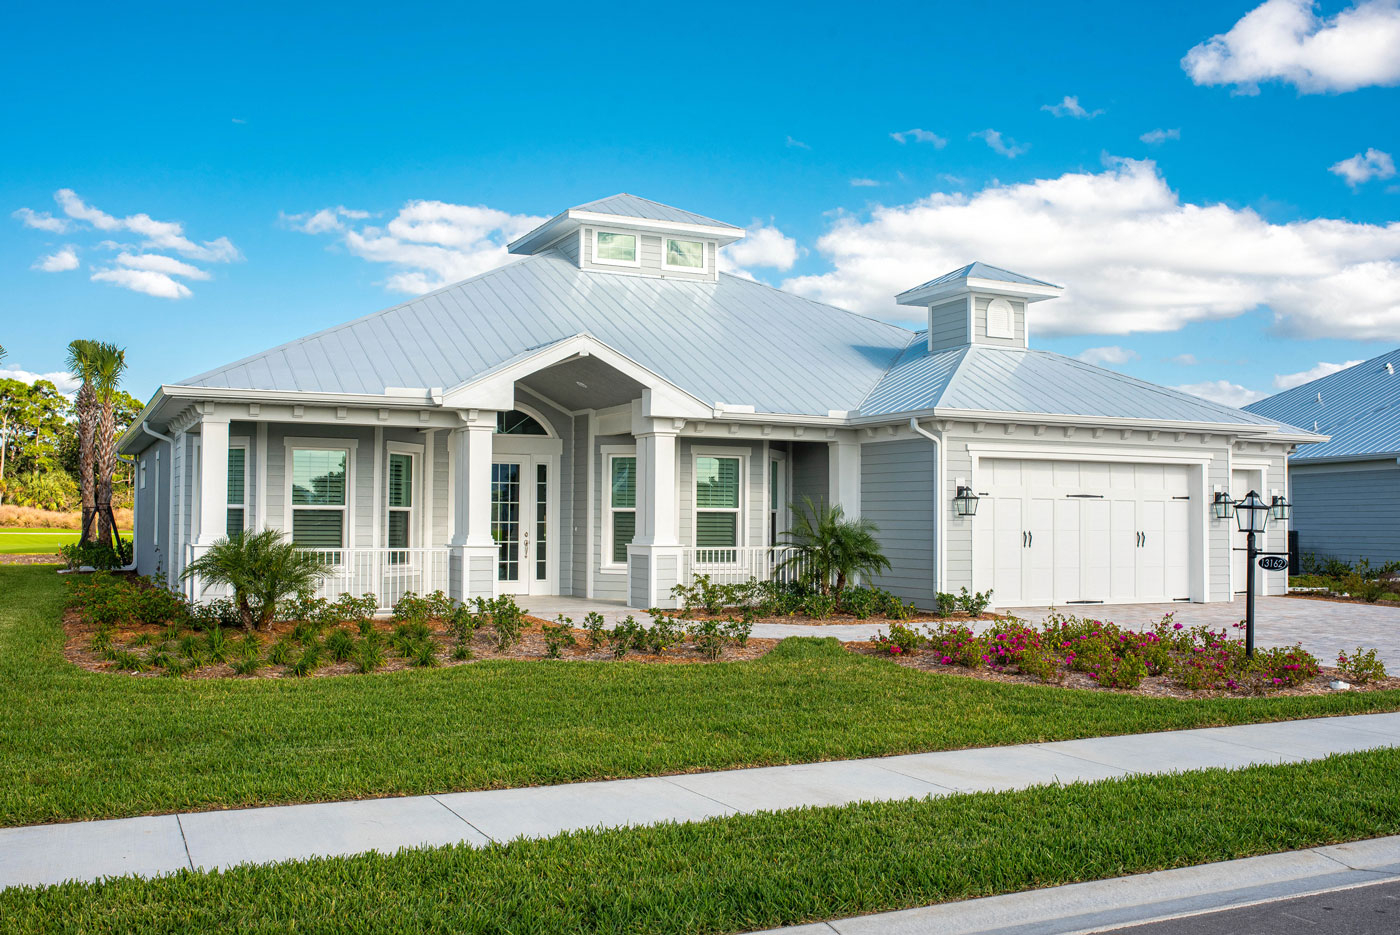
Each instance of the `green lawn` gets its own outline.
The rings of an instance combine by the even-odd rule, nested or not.
[[[67,585],[51,568],[0,566],[0,826],[212,808],[549,783],[913,752],[1314,716],[1400,709],[1400,692],[1350,693],[1311,697],[1187,701],[988,682],[906,669],[886,660],[848,654],[833,640],[793,639],[759,662],[663,666],[643,663],[489,662],[449,668],[327,678],[219,681],[88,673],[64,662],[59,617]]]
[[[1390,749],[1301,764],[1135,778],[1013,792],[738,816],[695,824],[579,833],[476,850],[465,846],[244,868],[213,874],[182,873],[154,881],[129,879],[0,892],[0,932],[319,932],[516,933],[593,932],[705,933],[740,932],[1400,833],[1399,751]]]
[[[8,529],[0,529],[0,554],[19,554],[56,553],[60,547],[77,542],[78,530],[50,529]]]

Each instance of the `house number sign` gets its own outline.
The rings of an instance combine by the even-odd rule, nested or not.
[[[1274,555],[1265,555],[1258,558],[1258,566],[1263,569],[1271,571],[1280,571],[1288,568],[1288,559],[1282,556]]]

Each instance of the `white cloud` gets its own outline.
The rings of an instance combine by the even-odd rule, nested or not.
[[[55,217],[47,212],[36,212],[26,207],[21,207],[12,213],[12,216],[20,220],[25,226],[54,233],[64,233],[71,227],[71,222],[64,218]]]
[[[516,215],[483,206],[461,205],[438,201],[420,200],[406,203],[386,225],[355,226],[352,222],[367,219],[370,213],[337,207],[295,215],[282,214],[283,221],[296,229],[311,234],[336,233],[351,253],[373,262],[388,264],[393,270],[384,284],[391,290],[417,295],[493,269],[514,259],[506,251],[507,243],[544,222],[547,218],[525,215]]]
[[[1279,391],[1286,390],[1354,366],[1362,362],[1358,359],[1340,363],[1320,362],[1312,368],[1292,374],[1276,374],[1273,379],[1273,387]]]
[[[1222,379],[1175,386],[1174,389],[1232,407],[1239,408],[1264,398],[1265,394]]]
[[[1009,158],[1014,158],[1026,152],[1030,148],[1028,144],[1023,145],[1017,143],[1009,137],[1004,137],[999,131],[992,129],[971,133],[970,138],[982,139],[993,151]]]
[[[192,294],[190,289],[164,273],[155,271],[122,268],[96,270],[90,278],[94,281],[105,282],[156,297],[174,299],[187,298]]]
[[[66,245],[56,252],[41,258],[31,268],[46,272],[61,272],[75,269],[80,265],[74,246]]]
[[[1091,119],[1104,113],[1104,109],[1098,109],[1091,111],[1086,110],[1080,103],[1078,97],[1066,95],[1060,103],[1043,105],[1040,110],[1049,112],[1058,117],[1072,117],[1076,119]]]
[[[1155,145],[1160,144],[1168,140],[1176,140],[1180,139],[1180,132],[1179,128],[1166,129],[1158,128],[1142,134],[1139,138],[1144,143]]]
[[[1096,366],[1119,365],[1138,359],[1139,355],[1136,351],[1118,346],[1091,347],[1077,355],[1077,359]]]
[[[1369,147],[1364,154],[1359,153],[1347,159],[1338,162],[1330,167],[1329,171],[1341,177],[1354,189],[1372,179],[1387,179],[1396,175],[1396,167],[1391,154]]]
[[[891,138],[902,144],[912,141],[918,143],[928,143],[939,149],[946,146],[947,140],[930,131],[918,128],[914,128],[909,130],[890,133]]]
[[[796,239],[784,235],[777,227],[755,224],[747,229],[745,238],[724,248],[720,254],[720,268],[725,271],[752,277],[746,270],[751,267],[759,267],[785,271],[790,269],[797,261],[799,254]]]
[[[1183,366],[1197,366],[1200,362],[1193,353],[1184,353],[1169,358],[1169,362]]]
[[[851,187],[878,187],[882,184],[877,180],[866,178],[854,178],[850,180]]]
[[[72,396],[80,387],[81,381],[68,372],[60,371],[40,374],[20,369],[0,369],[0,378],[12,379],[31,385],[39,380],[45,380],[53,384],[60,393],[67,396]]]
[[[1035,330],[1041,334],[1118,334],[1175,331],[1192,322],[1229,318],[1266,305],[1273,311],[1277,329],[1290,335],[1392,340],[1400,328],[1400,222],[1379,225],[1324,218],[1280,224],[1268,222],[1250,208],[1183,202],[1149,160],[1111,159],[1103,172],[1069,172],[1057,178],[989,187],[969,194],[937,192],[911,204],[874,207],[868,216],[842,215],[816,245],[833,267],[828,273],[791,278],[785,287],[842,307],[913,324],[921,320],[917,311],[893,305],[895,293],[977,259],[1067,286],[1066,296],[1031,307]]]
[[[1197,85],[1234,85],[1238,94],[1257,94],[1259,82],[1277,80],[1293,84],[1301,93],[1342,92],[1373,85],[1388,86],[1400,83],[1400,0],[1361,0],[1332,17],[1320,18],[1313,0],[1268,0],[1238,21],[1227,33],[1216,35],[1189,50],[1180,64]]]
[[[118,264],[129,269],[144,270],[163,273],[169,276],[180,276],[188,279],[201,280],[211,279],[209,273],[192,265],[168,256],[157,254],[144,254],[134,255],[122,252],[117,258]]]
[[[143,212],[118,218],[88,204],[71,189],[61,189],[55,193],[55,199],[70,218],[89,224],[97,230],[106,231],[126,230],[147,238],[146,246],[175,251],[189,258],[210,262],[227,262],[240,259],[241,255],[226,236],[198,244],[186,238],[182,222],[156,220]]]
[[[811,146],[805,142],[799,141],[790,135],[786,135],[786,146],[793,148],[798,148],[806,150],[810,150]]]

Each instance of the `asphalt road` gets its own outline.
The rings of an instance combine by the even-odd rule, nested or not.
[[[1400,882],[1389,882],[1339,892],[1277,901],[1255,906],[1112,930],[1102,935],[1395,935],[1400,932]]]

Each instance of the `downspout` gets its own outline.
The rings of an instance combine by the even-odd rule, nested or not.
[[[144,420],[140,425],[144,433],[168,444],[171,456],[171,467],[168,472],[173,480],[174,441],[172,437],[159,433],[150,428]],[[170,507],[167,511],[167,538],[163,549],[170,549],[173,543],[174,523],[173,482],[172,485]],[[167,577],[174,563],[174,554],[166,555],[162,549]],[[159,506],[159,486],[160,480],[158,477],[155,489],[155,506]],[[135,538],[133,534],[133,559],[135,559]]]
[[[936,446],[937,472],[935,504],[936,549],[937,553],[935,593],[942,592],[946,579],[946,556],[947,552],[946,531],[946,509],[943,503],[943,493],[946,487],[946,467],[945,446],[940,438],[924,429],[919,425],[917,417],[910,417],[909,424],[911,431],[925,438]]]

